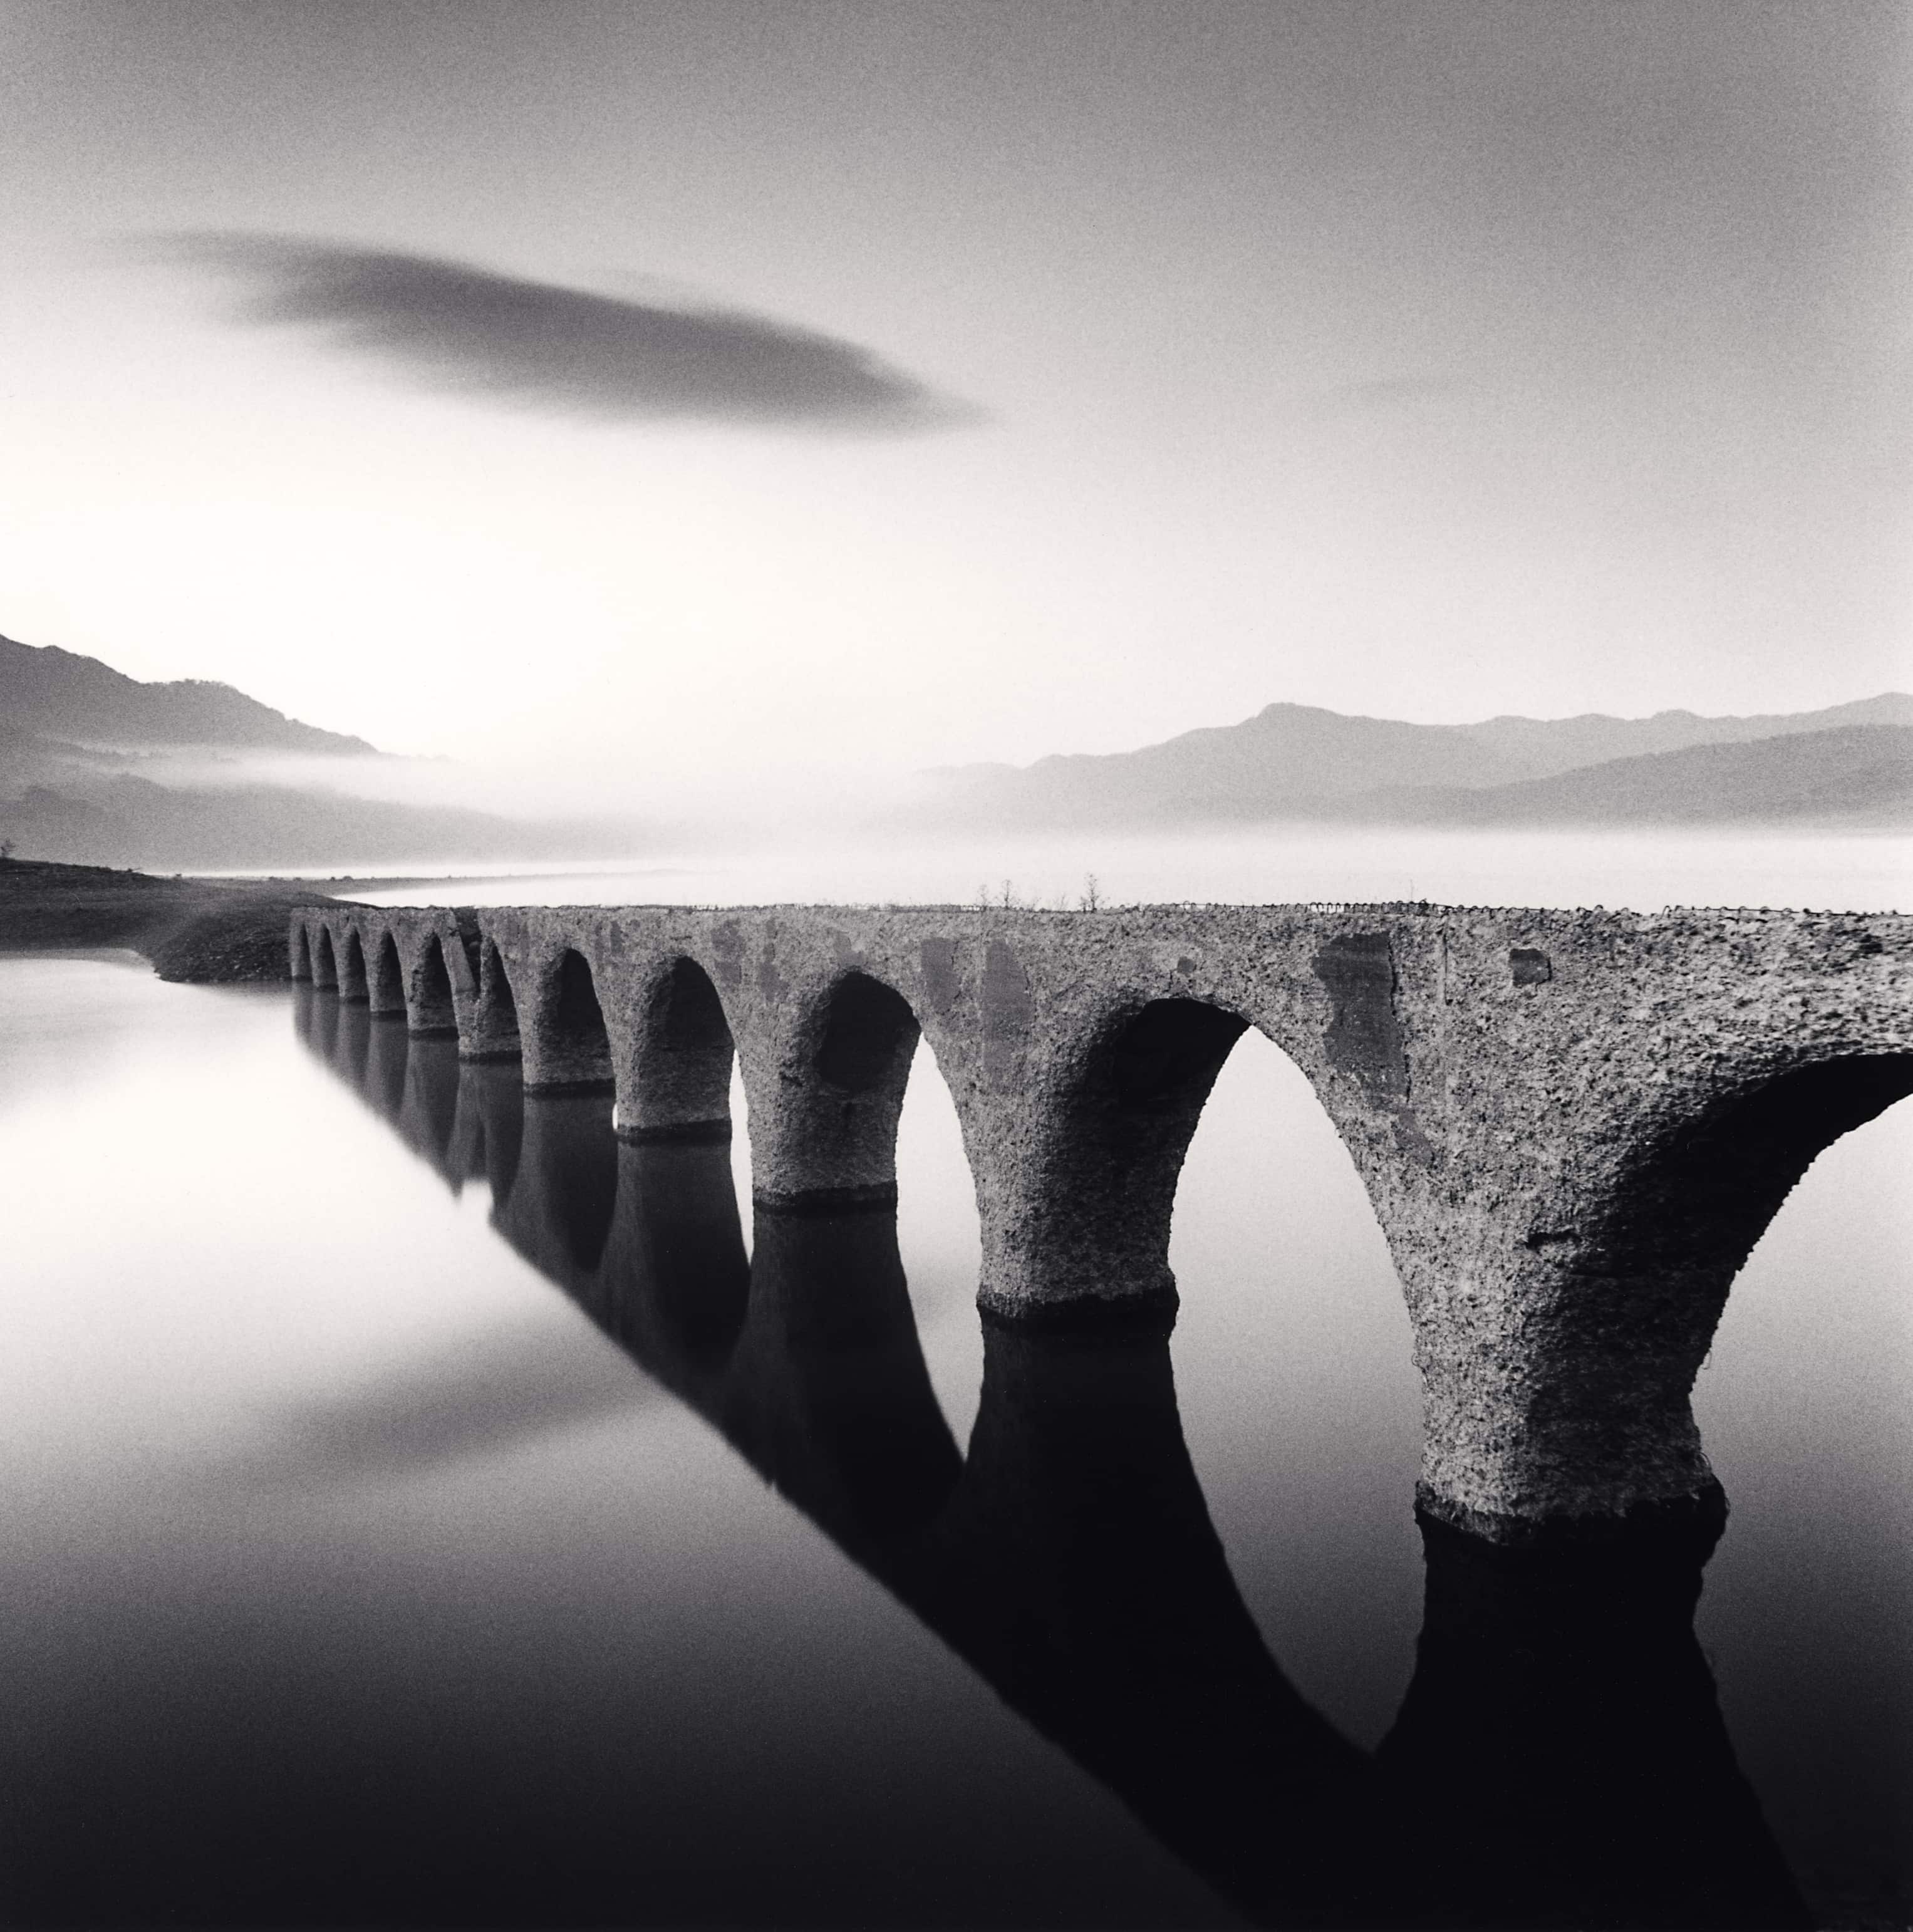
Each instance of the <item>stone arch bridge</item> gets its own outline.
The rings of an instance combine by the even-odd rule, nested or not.
[[[955,1101],[980,1211],[984,1312],[1004,1325],[1162,1323],[1175,1307],[1167,1252],[1177,1175],[1202,1107],[1228,1051],[1249,1026],[1270,1037],[1308,1077],[1366,1187],[1405,1291],[1425,1391],[1422,1505],[1438,1518],[1504,1542],[1721,1508],[1689,1397],[1734,1276],[1792,1185],[1824,1147],[1913,1090],[1913,918],[1756,910],[1582,911],[1340,905],[1141,908],[1085,913],[943,908],[298,908],[290,931],[291,973],[424,1034],[455,1034],[463,1058],[518,1060],[528,1094],[611,1094],[619,1136],[640,1145],[727,1141],[733,1064],[742,1074],[759,1212],[813,1216],[894,1202],[895,1130],[913,1053],[926,1042]]]

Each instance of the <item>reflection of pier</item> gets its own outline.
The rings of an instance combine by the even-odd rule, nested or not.
[[[1115,914],[782,909],[297,910],[292,918],[292,974],[457,1042],[466,1058],[520,1060],[528,1088],[614,1091],[618,1132],[638,1144],[727,1139],[733,1057],[746,1092],[756,1185],[767,1205],[822,1208],[894,1200],[895,1125],[913,1052],[926,1040],[955,1102],[980,1210],[985,1306],[1001,1322],[1039,1325],[1173,1310],[1167,1242],[1180,1161],[1218,1069],[1247,1026],[1273,1038],[1308,1077],[1363,1177],[1405,1286],[1425,1389],[1424,1506],[1453,1522],[1509,1543],[1651,1513],[1717,1515],[1721,1502],[1689,1407],[1691,1388],[1734,1276],[1792,1185],[1825,1145],[1913,1089],[1913,919],[1756,913],[1633,914],[1384,908],[1150,908]]]
[[[1510,1550],[1428,1523],[1428,1612],[1417,1673],[1393,1732],[1373,1759],[1352,1748],[1288,1684],[1237,1594],[1183,1443],[1161,1312],[1084,1329],[988,1326],[982,1400],[966,1456],[938,1408],[918,1346],[889,1203],[759,1210],[747,1261],[727,1147],[715,1138],[622,1138],[602,1095],[526,1095],[514,1067],[460,1061],[457,1047],[301,990],[298,1024],[309,1046],[454,1186],[484,1178],[499,1232],[1041,1730],[1120,1796],[1149,1828],[1252,1918],[1271,1924],[1758,1926],[1808,1923],[1734,1761],[1690,1620],[1711,1534],[1692,1522],[1665,1524],[1600,1549]]]

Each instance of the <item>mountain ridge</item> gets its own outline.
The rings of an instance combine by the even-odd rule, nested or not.
[[[19,732],[58,738],[80,747],[121,749],[198,746],[340,755],[376,755],[375,747],[361,738],[329,731],[295,720],[228,685],[204,679],[151,682],[133,679],[98,660],[53,646],[32,646],[0,634],[0,717]]]
[[[1849,730],[1913,728],[1913,694],[1889,692],[1812,712],[1710,717],[1675,710],[1632,720],[1594,712],[1564,720],[1536,720],[1509,715],[1468,725],[1425,725],[1277,702],[1234,725],[1204,727],[1125,753],[1054,754],[1025,766],[981,765],[946,768],[931,774],[931,819],[960,813],[973,822],[1138,826],[1346,817],[1420,822],[1431,810],[1456,823],[1466,817],[1447,795],[1494,790],[1708,746],[1769,744]],[[1771,752],[1736,767],[1746,781],[1764,759],[1783,789],[1798,779],[1799,762]],[[1904,810],[1890,772],[1879,785],[1880,807],[1897,814]],[[1640,816],[1612,784],[1596,789],[1624,819]],[[1666,772],[1634,776],[1662,789],[1659,809],[1675,810],[1666,794]],[[1786,817],[1799,809],[1791,794],[1773,806]],[[1870,807],[1857,796],[1843,809],[1865,812]]]

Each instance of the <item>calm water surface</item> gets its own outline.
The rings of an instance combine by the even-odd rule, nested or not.
[[[1432,1579],[1411,1509],[1418,1424],[1407,1317],[1354,1172],[1297,1073],[1254,1034],[1225,1067],[1185,1169],[1172,1255],[1184,1303],[1173,1338],[1075,1357],[986,1342],[975,1312],[976,1226],[949,1099],[920,1051],[904,1117],[898,1219],[751,1227],[735,1207],[748,1152],[619,1150],[595,1102],[523,1102],[513,1082],[311,993],[168,987],[129,957],[0,960],[0,1174],[5,1175],[4,1544],[0,1546],[0,1894],[13,1922],[1205,1925],[1312,1907],[1327,1874],[1453,1858],[1362,1783],[1381,1758],[1432,1816],[1517,1744],[1530,1782],[1598,1762],[1621,1793],[1616,1867],[1678,1810],[1752,1870],[1771,1846],[1824,1922],[1905,1923],[1913,1730],[1912,1111],[1898,1107],[1821,1157],[1737,1284],[1697,1399],[1709,1448],[1735,1506],[1687,1637],[1684,1604],[1604,1650],[1634,1610],[1477,1577],[1438,1550]],[[1492,1804],[1453,1811],[1478,1864],[1507,1861]]]

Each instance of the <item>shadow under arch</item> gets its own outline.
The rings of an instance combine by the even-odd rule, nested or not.
[[[615,1090],[610,1036],[589,962],[577,949],[567,947],[546,971],[540,990],[541,1020],[538,1036],[540,1071],[538,1079],[526,1082],[528,1091],[563,1094],[610,1094]]]

